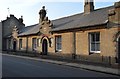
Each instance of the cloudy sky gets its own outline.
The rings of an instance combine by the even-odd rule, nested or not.
[[[39,13],[38,15],[40,8],[41,10],[42,6],[46,6],[47,14],[48,18],[51,20],[57,19],[63,17],[79,13],[83,12],[84,8],[83,10],[84,3],[83,5],[84,1],[83,3],[84,0],[0,0],[0,21],[3,20],[5,20],[8,15],[9,17],[9,14],[13,14],[18,18],[20,18],[22,14],[24,21],[24,22],[26,26],[38,23],[39,21]],[[108,6],[114,5],[114,1],[115,2],[120,0],[94,0],[95,2],[95,9]],[[9,7],[9,11],[8,9]]]

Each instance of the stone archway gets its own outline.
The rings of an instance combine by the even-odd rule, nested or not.
[[[117,61],[120,65],[120,36],[118,39],[118,57]]]
[[[116,48],[116,63],[119,63],[120,65],[120,30],[115,36]]]
[[[46,39],[43,39],[42,44],[42,53],[43,55],[47,55],[48,51],[48,43]]]

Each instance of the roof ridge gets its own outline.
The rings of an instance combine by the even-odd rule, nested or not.
[[[34,24],[27,26],[24,27],[30,27],[38,25],[39,23],[35,24]]]
[[[66,16],[56,19],[52,20],[53,21],[59,20],[62,19],[71,17],[76,16],[82,14],[83,14],[83,12],[81,13],[77,13],[72,15]]]
[[[80,12],[82,13],[77,13],[72,15],[66,16],[56,19],[55,19],[51,21],[61,20],[62,19],[71,17],[76,16],[82,14],[84,14],[84,12]],[[92,12],[94,12],[99,10],[109,8],[114,6],[112,5],[113,6],[109,6],[96,9]]]
[[[94,10],[93,12],[98,10],[105,9],[112,7],[114,7],[113,4],[112,6],[102,7]]]

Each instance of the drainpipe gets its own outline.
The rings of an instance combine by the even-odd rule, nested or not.
[[[26,54],[28,51],[28,35],[26,38]]]
[[[73,32],[73,49],[72,58],[75,59],[76,59],[76,32]]]

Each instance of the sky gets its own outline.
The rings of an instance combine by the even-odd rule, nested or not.
[[[44,6],[45,6],[47,11],[47,15],[50,20],[58,19],[59,18],[68,16],[76,14],[81,13],[84,11],[84,0],[0,0],[0,21],[5,20],[8,15],[9,17],[9,14],[12,14],[19,19],[21,16],[21,15],[23,16],[24,24],[27,26],[35,24],[39,22],[39,12],[43,5]],[[109,6],[114,5],[114,2],[118,2],[120,0],[94,0],[95,4],[94,2],[95,9],[96,9]]]

